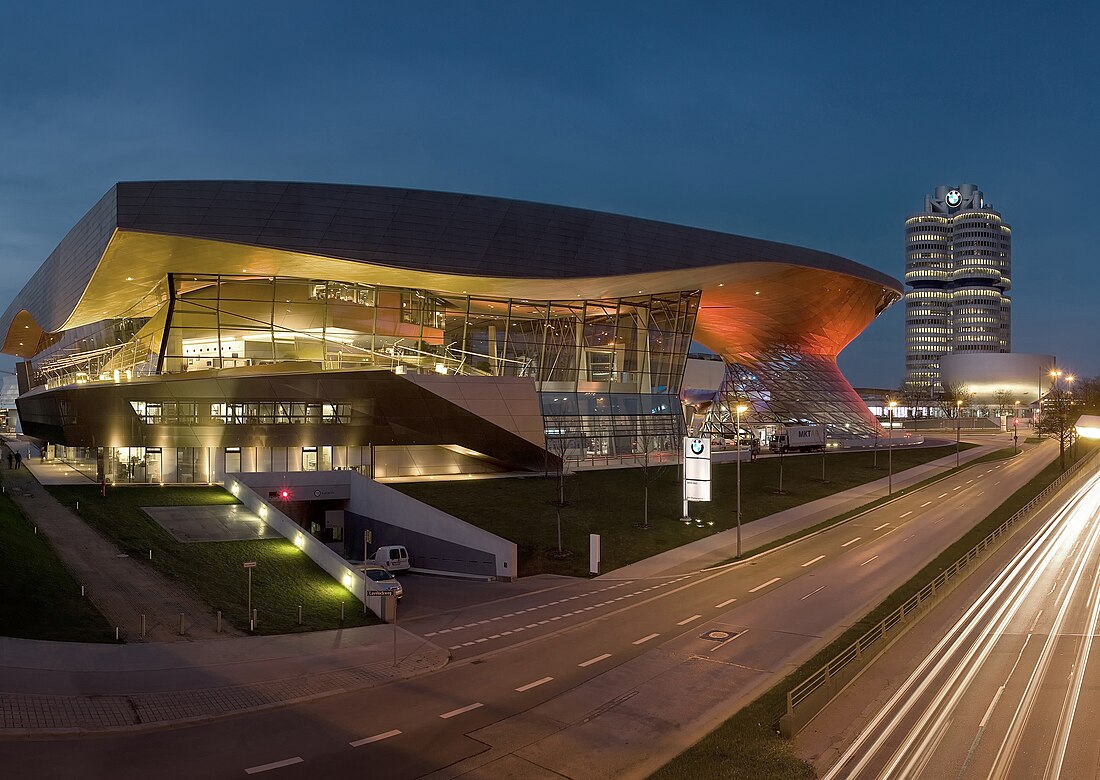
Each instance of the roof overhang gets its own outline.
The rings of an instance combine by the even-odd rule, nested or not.
[[[29,359],[41,349],[50,334],[116,317],[149,315],[138,308],[169,274],[215,274],[312,278],[426,289],[445,294],[545,300],[582,300],[684,290],[701,290],[702,298],[696,329],[696,340],[723,354],[750,352],[778,342],[796,344],[808,352],[835,355],[902,293],[873,280],[825,269],[764,260],[606,276],[535,278],[460,275],[395,267],[382,262],[364,262],[216,240],[116,229],[73,308],[47,312],[17,311],[4,337],[3,352]]]

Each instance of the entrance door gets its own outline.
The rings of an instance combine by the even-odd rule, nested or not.
[[[147,471],[147,478],[150,483],[160,483],[162,480],[161,449],[147,448],[145,452],[145,459]]]

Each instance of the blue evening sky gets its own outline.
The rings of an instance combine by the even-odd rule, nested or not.
[[[1054,352],[1070,371],[1100,374],[1096,349],[1095,193],[1100,149],[1100,67],[1092,38],[1100,11],[1033,3],[546,3],[190,2],[181,4],[0,2],[0,311],[10,301],[62,236],[114,181],[177,178],[241,178],[345,182],[461,191],[600,209],[803,245],[840,254],[900,278],[903,272],[903,220],[937,184],[977,183],[1014,228],[1014,350]],[[854,385],[897,386],[903,370],[902,309],[896,305],[843,352],[840,363]]]

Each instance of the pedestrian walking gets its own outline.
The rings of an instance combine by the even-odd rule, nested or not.
[[[15,468],[18,469],[21,467],[22,459],[21,453],[17,451],[15,454]]]

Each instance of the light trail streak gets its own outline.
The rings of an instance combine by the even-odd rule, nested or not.
[[[896,771],[905,772],[925,763],[931,743],[943,733],[942,727],[1002,633],[1032,592],[1038,579],[1057,561],[1074,538],[1080,536],[1094,507],[1100,502],[1100,478],[1094,476],[1071,496],[1024,546],[951,628],[842,755],[824,778],[855,777],[865,770],[890,739],[903,731],[903,724],[923,696],[932,695],[933,701],[918,719],[879,776],[888,778]],[[1095,527],[1090,534],[1092,546],[1096,544],[1097,535]],[[947,679],[937,687],[935,681],[946,675]]]

